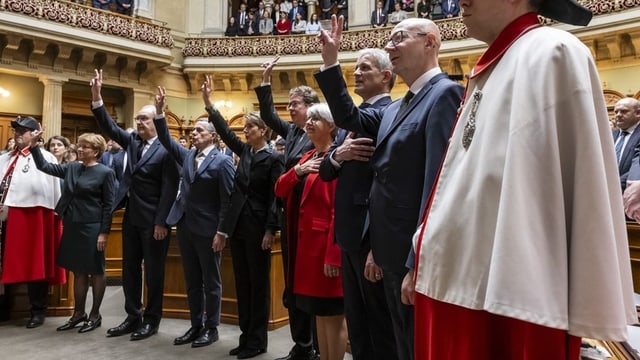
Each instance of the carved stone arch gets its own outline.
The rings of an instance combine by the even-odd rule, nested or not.
[[[234,130],[238,127],[241,129],[244,127],[245,121],[245,114],[243,113],[238,113],[240,114],[233,115],[228,121],[229,126]]]

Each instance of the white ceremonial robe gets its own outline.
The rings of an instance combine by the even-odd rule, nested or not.
[[[8,192],[4,201],[4,206],[15,207],[36,207],[38,206],[53,210],[61,195],[61,188],[59,179],[44,173],[38,170],[31,154],[26,157],[19,155],[12,155],[13,151],[0,155],[0,180],[2,179],[15,156],[20,156],[16,164],[15,168]],[[47,151],[42,151],[42,154],[47,162],[57,163],[56,157]]]
[[[440,301],[568,331],[571,335],[607,340],[623,341],[627,336],[626,325],[638,321],[632,296],[633,291],[626,230],[616,162],[605,103],[596,67],[588,48],[570,33],[547,27],[540,27],[525,33],[511,45],[501,59],[470,80],[465,103],[455,129],[432,197],[422,241],[414,237],[415,244],[419,244],[415,292]],[[475,133],[467,151],[462,144],[464,128],[472,112],[474,94],[479,90],[483,96],[477,105]]]

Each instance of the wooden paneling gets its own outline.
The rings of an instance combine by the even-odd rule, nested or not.
[[[640,293],[640,225],[636,224],[637,223],[628,222],[627,227],[629,246],[631,262],[633,282],[634,292],[636,293]]]
[[[124,210],[118,210],[113,214],[112,221],[111,231],[109,235],[105,252],[106,266],[105,274],[107,278],[118,279],[122,277],[122,222]]]

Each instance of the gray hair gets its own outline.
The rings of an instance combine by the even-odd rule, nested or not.
[[[307,109],[307,118],[315,118],[320,119],[325,122],[329,124],[335,126],[331,134],[332,138],[336,136],[338,129],[334,122],[329,106],[325,103],[318,103],[313,105]]]
[[[381,49],[371,48],[366,48],[359,51],[358,55],[358,59],[359,59],[365,56],[369,56],[373,59],[374,63],[378,70],[382,72],[387,71],[391,71],[392,75],[389,84],[389,90],[391,90],[394,86],[396,78],[396,75],[393,71],[393,66],[390,60],[387,52]]]
[[[209,122],[208,118],[200,118],[196,120],[196,123],[206,123],[206,125],[204,126],[207,131],[211,133],[216,133],[216,130],[214,126],[211,122]]]

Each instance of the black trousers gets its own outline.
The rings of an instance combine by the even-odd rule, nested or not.
[[[267,334],[269,317],[270,295],[270,280],[271,254],[270,250],[262,250],[261,246],[265,227],[260,225],[250,213],[244,211],[230,240],[230,245],[233,263],[238,308],[239,324],[241,332],[239,343],[241,347],[256,349],[266,349],[268,341]]]
[[[384,274],[384,282],[385,295],[391,316],[398,354],[398,360],[413,360],[414,356],[413,350],[414,332],[414,315],[413,306],[406,305],[401,302],[401,288],[402,282],[407,271],[399,273],[383,268]]]
[[[195,234],[187,227],[184,218],[177,224],[177,235],[181,254],[191,318],[191,325],[195,327],[205,326],[209,328],[217,327],[220,323],[220,314],[222,290],[222,285],[220,273],[220,252],[214,252],[212,248],[213,237],[205,237]]]
[[[374,283],[367,280],[364,276],[365,263],[369,252],[369,247],[365,247],[355,251],[350,252],[342,250],[342,268],[345,314],[352,354],[354,360],[391,360],[398,359],[397,350],[391,318],[385,295],[383,280]]]
[[[155,240],[153,236],[153,225],[138,225],[131,222],[126,212],[123,221],[123,287],[125,298],[125,309],[129,319],[142,318],[143,322],[156,326],[159,325],[162,315],[164,287],[165,263],[169,244],[170,232],[164,240]],[[143,312],[142,299],[143,280],[142,269],[144,260],[144,278],[147,289],[147,304]]]
[[[283,302],[288,311],[290,331],[292,339],[296,344],[305,348],[309,347],[317,343],[315,332],[315,325],[312,316],[305,312],[299,309],[295,305],[296,301],[292,286],[288,286],[293,283],[292,279],[295,274],[289,274],[289,251],[291,251],[293,257],[295,257],[295,248],[289,249],[286,234],[286,214],[283,214],[281,223],[282,225],[281,238],[282,254],[285,282],[286,286],[283,295]]]

